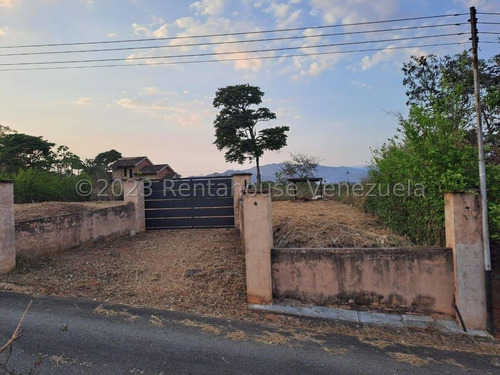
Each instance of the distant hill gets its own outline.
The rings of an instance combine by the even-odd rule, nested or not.
[[[322,177],[326,183],[337,183],[346,181],[353,182],[360,182],[362,178],[366,176],[367,172],[367,168],[358,166],[354,167],[348,167],[342,166],[338,167],[328,166],[323,166],[319,165],[317,169],[314,177]],[[279,171],[281,164],[279,163],[262,165],[261,168],[262,181],[275,181],[275,174]],[[234,173],[252,173],[252,180],[256,181],[256,167],[242,170],[228,170],[224,172],[211,174],[208,176],[215,176],[230,175]]]

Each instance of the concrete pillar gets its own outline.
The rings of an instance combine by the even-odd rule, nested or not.
[[[135,208],[136,232],[142,232],[146,230],[145,219],[145,206],[144,197],[145,193],[144,188],[144,181],[140,179],[127,179],[123,180],[124,192],[124,200],[126,203],[131,202],[134,204]]]
[[[272,304],[271,256],[271,249],[273,245],[272,228],[272,219],[271,198],[269,194],[257,193],[243,193],[243,199],[244,215],[243,224],[244,232],[243,236],[245,245],[246,261],[247,302],[255,304]]]
[[[479,196],[459,193],[445,193],[445,209],[446,243],[453,250],[455,285],[455,302],[468,329],[487,329],[487,314],[485,284],[484,257],[483,250],[481,209]]]
[[[11,271],[15,268],[16,262],[15,239],[14,212],[14,199],[13,185],[12,181],[0,180],[0,274],[6,273]]]
[[[236,229],[240,230],[240,199],[242,195],[242,192],[246,189],[247,185],[251,183],[251,173],[237,173],[232,175],[233,194],[234,204],[234,224]]]

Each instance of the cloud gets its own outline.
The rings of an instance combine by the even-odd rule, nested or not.
[[[311,0],[312,10],[310,15],[317,16],[322,16],[323,20],[330,24],[363,22],[365,21],[386,18],[395,12],[398,8],[398,0],[375,1],[371,0],[357,0],[353,1],[337,0]]]
[[[203,1],[198,1],[191,4],[190,7],[191,8],[200,13],[206,15],[217,15],[221,13],[222,13],[225,4],[225,0],[201,0]]]
[[[486,12],[499,11],[500,9],[499,3],[494,1],[488,0],[453,0],[458,3],[459,3],[463,6],[468,8],[474,6],[477,8],[478,12]]]
[[[141,96],[153,96],[160,95],[162,94],[162,90],[157,87],[144,87],[140,89],[139,94]]]
[[[10,8],[14,7],[15,3],[17,3],[17,0],[0,0],[0,7],[3,7]]]
[[[80,97],[79,99],[73,102],[73,104],[80,105],[87,105],[91,104],[91,98],[85,97]]]
[[[199,128],[205,123],[207,118],[214,117],[213,110],[203,109],[201,108],[211,108],[210,104],[202,100],[183,101],[173,97],[175,94],[168,94],[165,97],[152,101],[127,97],[117,100],[116,104],[121,107],[149,117],[157,119],[183,127],[194,128]]]
[[[118,36],[118,34],[116,33],[110,33],[106,36],[109,38],[113,38]]]
[[[0,26],[0,37],[2,37],[6,36],[8,28],[6,25],[5,27],[1,28]]]
[[[132,27],[136,35],[144,35],[150,37],[159,38],[163,38],[167,37],[168,33],[167,29],[167,25],[163,19],[159,18],[154,18],[152,23],[147,25],[142,25],[135,23],[132,24]]]
[[[296,22],[299,18],[302,12],[302,9],[297,9],[293,7],[300,2],[294,1],[283,3],[267,0],[262,0],[254,4],[256,8],[262,8],[265,13],[271,14],[274,18],[277,26],[281,28],[286,27]]]

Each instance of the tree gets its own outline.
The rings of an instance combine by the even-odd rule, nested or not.
[[[8,126],[7,126],[0,124],[0,137],[4,137],[2,136],[13,133],[16,133],[16,131],[12,129]]]
[[[288,126],[271,127],[260,130],[256,129],[258,122],[265,122],[276,119],[276,115],[267,108],[263,107],[257,108],[252,107],[260,105],[264,94],[259,87],[241,84],[218,89],[213,102],[214,108],[221,108],[214,122],[216,139],[214,143],[219,151],[225,149],[225,160],[229,162],[236,162],[242,165],[247,158],[250,162],[255,159],[257,171],[257,185],[261,185],[260,160],[265,150],[276,151],[286,146]]]
[[[47,141],[40,137],[32,136],[24,134],[15,133],[5,135],[0,138],[0,169],[8,173],[17,173],[20,169],[31,168],[48,171],[51,169],[53,161],[53,154],[50,149],[56,144]]]
[[[70,151],[68,147],[64,145],[60,145],[62,146],[58,146],[54,155],[54,166],[59,174],[63,174],[72,175],[75,170],[81,170],[84,168],[84,164],[78,156]]]
[[[93,175],[102,175],[108,171],[109,165],[122,157],[122,154],[114,149],[100,153],[93,159],[86,159],[85,162],[87,172]]]
[[[366,196],[366,208],[377,215],[392,229],[421,244],[444,244],[444,204],[443,193],[449,191],[474,191],[478,186],[478,175],[474,104],[474,91],[470,56],[466,53],[451,57],[447,56],[439,59],[434,56],[414,57],[403,66],[404,79],[410,108],[408,118],[399,115],[399,134],[374,153],[368,181],[378,187],[379,193]],[[493,240],[500,240],[500,154],[499,150],[500,112],[500,54],[487,61],[480,61],[480,70],[482,105],[481,109],[485,127],[485,142],[487,153],[488,202],[491,236]],[[390,189],[404,182],[423,185],[426,194],[396,194]]]
[[[312,177],[318,166],[321,160],[320,158],[306,154],[298,153],[290,153],[291,159],[283,162],[277,174],[282,178],[278,178],[282,180],[289,178],[295,178],[293,177],[301,178]]]
[[[428,110],[438,111],[450,119],[457,128],[464,120],[471,144],[476,142],[476,130],[474,88],[472,65],[472,59],[467,51],[457,55],[438,58],[433,55],[416,57],[412,56],[410,62],[404,64],[403,69],[404,76],[403,84],[407,87],[408,105],[417,105]],[[487,161],[500,165],[500,55],[496,55],[488,60],[479,60],[479,72],[480,88],[482,100],[481,105]]]

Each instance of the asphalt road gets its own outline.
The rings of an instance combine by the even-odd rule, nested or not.
[[[0,355],[0,374],[454,374],[500,374],[499,358],[464,353],[440,351],[428,348],[393,346],[383,349],[360,341],[355,337],[339,335],[317,335],[308,331],[283,332],[279,328],[255,323],[228,320],[160,310],[132,308],[95,302],[51,297],[34,297],[0,292],[0,345],[4,344],[12,333],[31,297],[34,301],[23,323],[24,335],[15,343],[6,366],[8,351]]]

